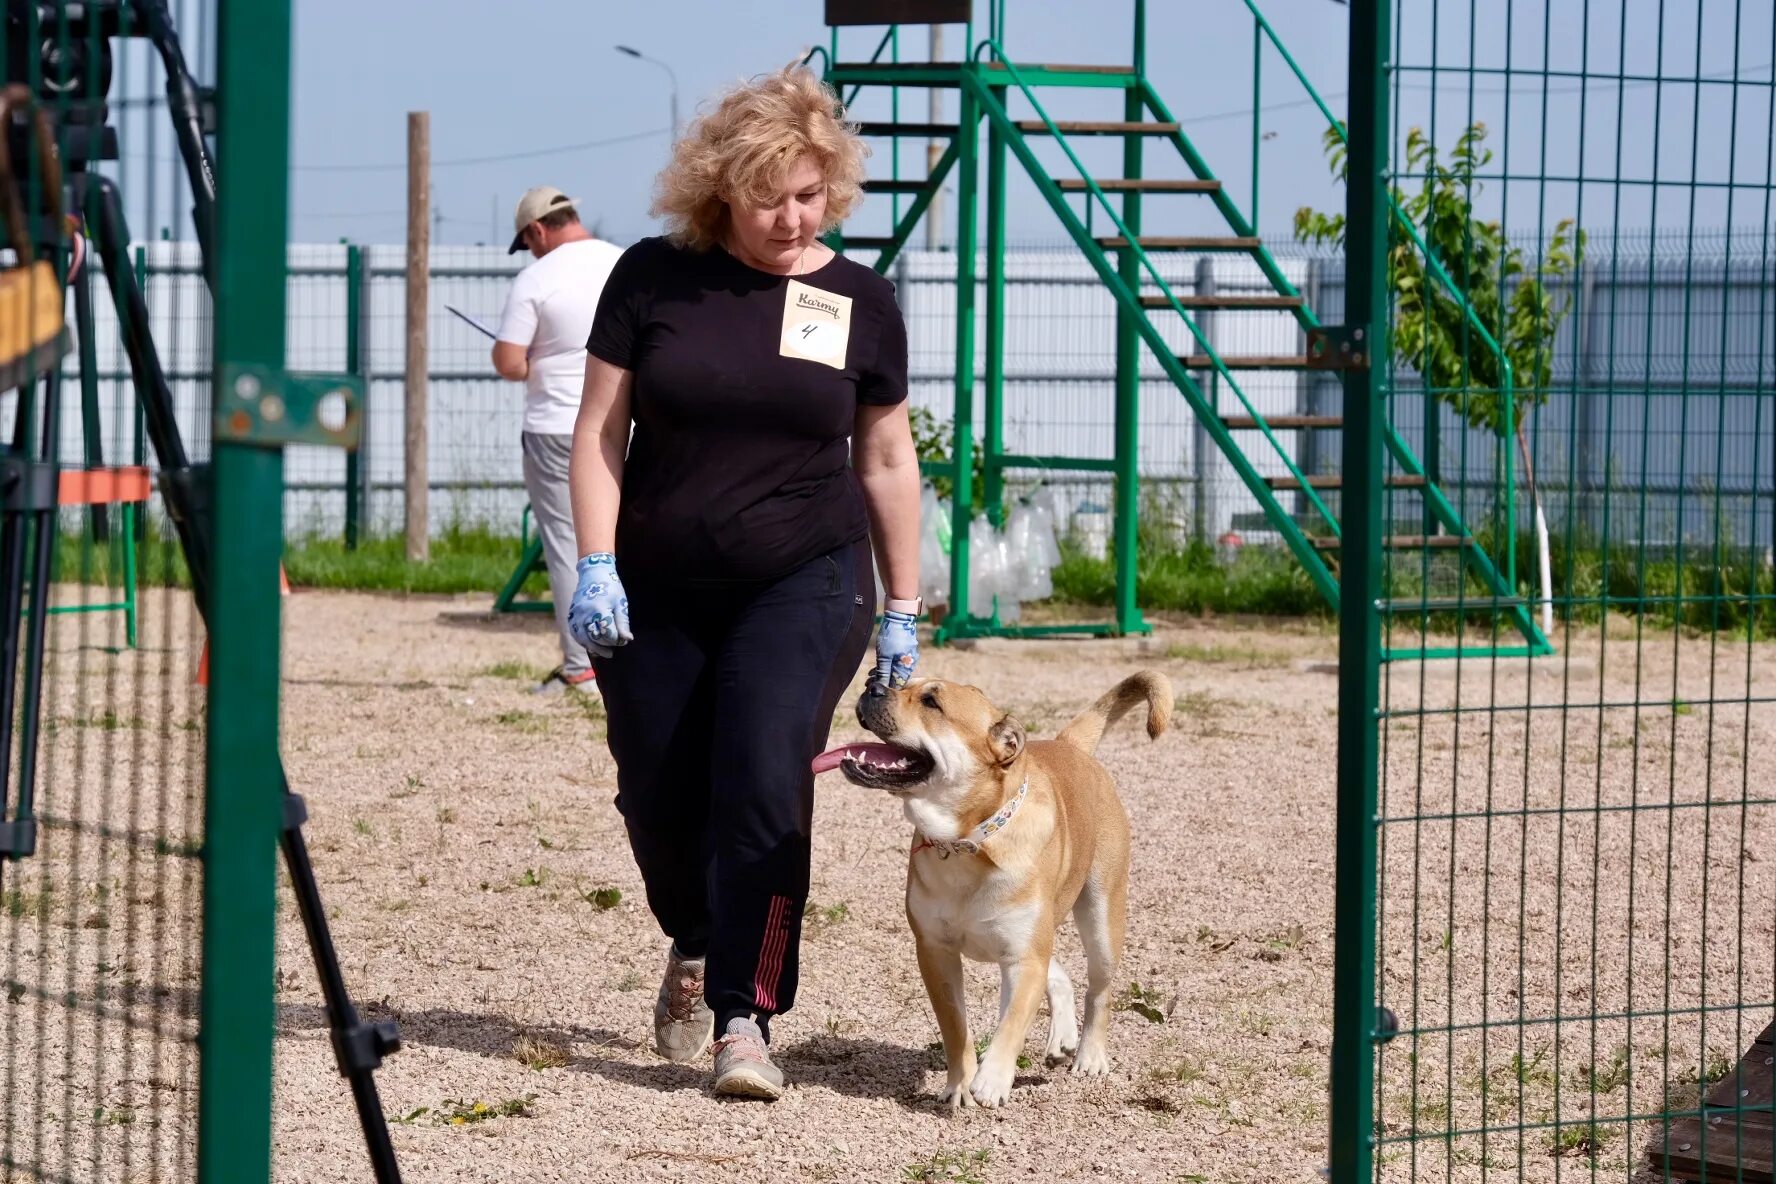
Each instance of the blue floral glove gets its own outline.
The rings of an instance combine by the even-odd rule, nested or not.
[[[877,640],[877,663],[869,681],[890,690],[905,687],[917,668],[919,653],[915,616],[887,609],[884,614]]]
[[[603,658],[612,657],[615,648],[634,639],[630,629],[627,596],[616,570],[614,554],[594,553],[580,559],[577,565],[578,582],[568,614],[569,631],[591,654]]]

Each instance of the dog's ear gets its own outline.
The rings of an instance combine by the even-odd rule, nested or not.
[[[1009,715],[1005,715],[987,731],[989,744],[1000,765],[1010,765],[1024,750],[1027,736],[1024,727]]]

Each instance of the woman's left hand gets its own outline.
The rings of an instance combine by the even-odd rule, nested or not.
[[[877,664],[869,680],[889,689],[898,689],[905,686],[912,677],[917,667],[919,651],[915,617],[911,614],[889,610],[884,612],[877,640]]]

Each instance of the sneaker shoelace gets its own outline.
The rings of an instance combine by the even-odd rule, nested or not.
[[[724,1036],[714,1042],[713,1050],[717,1055],[732,1048],[734,1056],[742,1060],[769,1063],[768,1048],[762,1039],[749,1033],[732,1033]]]
[[[667,1012],[675,1022],[688,1022],[693,1018],[697,1004],[701,1001],[703,993],[703,979],[701,975],[682,970],[673,980],[669,987]]]

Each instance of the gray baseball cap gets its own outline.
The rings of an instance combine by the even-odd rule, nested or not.
[[[519,200],[514,215],[515,236],[509,248],[509,255],[524,250],[523,231],[531,223],[557,211],[575,209],[578,203],[561,190],[551,186],[540,186],[529,189]]]

